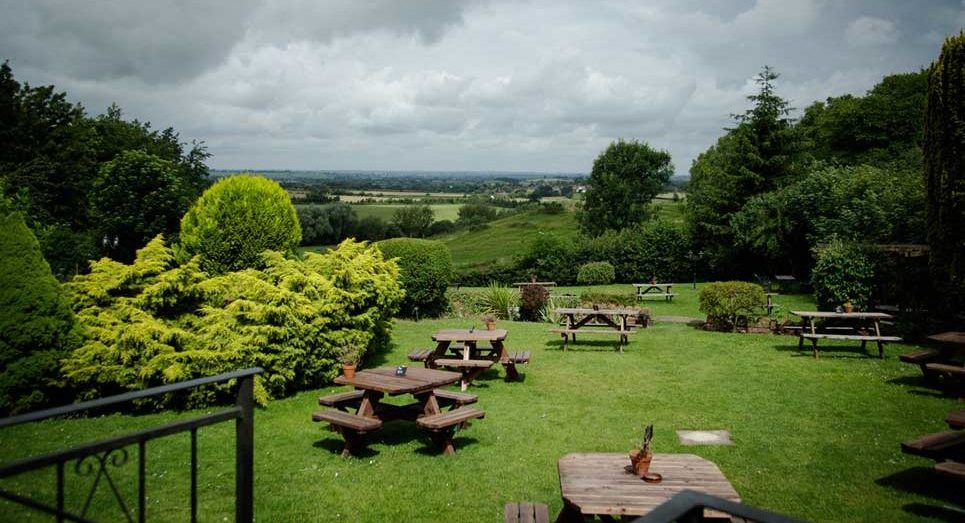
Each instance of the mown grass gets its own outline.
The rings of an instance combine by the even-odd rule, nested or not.
[[[512,215],[492,222],[487,228],[475,231],[465,230],[450,235],[433,238],[443,241],[450,249],[456,269],[460,269],[500,262],[509,262],[516,256],[524,253],[528,245],[541,235],[552,235],[569,240],[575,239],[577,235],[577,227],[575,213],[569,211],[558,214],[548,214],[532,211]]]
[[[716,463],[748,504],[815,521],[900,521],[941,514],[941,503],[963,502],[961,489],[943,488],[927,468],[932,462],[900,453],[899,441],[943,428],[942,418],[960,404],[921,386],[918,369],[896,359],[909,345],[888,345],[884,361],[862,353],[853,345],[838,347],[828,343],[820,360],[798,350],[795,337],[710,333],[681,324],[659,323],[634,335],[624,354],[614,352],[612,339],[578,343],[564,353],[546,324],[501,322],[509,330],[508,347],[534,351],[523,382],[505,383],[502,368],[494,367],[471,387],[487,415],[457,437],[458,455],[444,458],[412,424],[394,421],[375,434],[365,456],[346,460],[339,457],[341,439],[308,419],[319,395],[344,389],[332,386],[272,402],[256,414],[255,505],[259,521],[501,521],[503,503],[525,499],[547,503],[554,514],[562,507],[555,461],[569,452],[626,452],[639,439],[646,424],[655,424],[655,451],[695,453]],[[122,415],[37,423],[0,432],[0,457],[4,461],[184,416],[167,413],[147,416]],[[148,477],[149,519],[161,521],[186,520],[188,473],[187,435],[180,435],[149,444]],[[199,436],[202,520],[231,519],[233,480],[233,427],[229,424],[202,429]],[[440,328],[466,328],[476,320],[435,320],[418,322],[396,321],[392,349],[369,359],[367,366],[398,365],[412,348],[430,346],[430,334]],[[729,429],[736,444],[728,447],[682,447],[674,435],[676,429]],[[18,490],[50,494],[54,474],[50,471],[17,482]],[[109,520],[121,519],[108,511],[107,491],[100,491],[93,515]],[[82,487],[69,467],[70,503],[81,503]],[[3,520],[31,520],[8,504],[0,504]],[[133,465],[128,463],[120,479],[127,493],[134,493]],[[685,296],[670,306],[682,313],[690,307]],[[807,305],[807,297],[788,298]]]

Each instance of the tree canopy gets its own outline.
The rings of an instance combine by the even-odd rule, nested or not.
[[[610,144],[595,160],[590,175],[580,217],[580,227],[586,233],[595,237],[607,230],[618,230],[629,227],[644,221],[651,216],[647,206],[668,181],[673,172],[670,153],[663,151],[657,151],[644,142],[619,140]]]

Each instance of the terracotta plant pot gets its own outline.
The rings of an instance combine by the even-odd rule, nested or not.
[[[353,364],[343,363],[343,375],[348,379],[353,379],[355,376],[357,365]]]
[[[850,303],[846,303],[843,305],[843,309],[845,313],[852,313],[854,310],[854,305],[849,302]]]
[[[652,453],[648,452],[644,454],[640,449],[635,449],[630,451],[629,455],[635,476],[644,476],[648,473],[651,461],[652,461]]]
[[[486,327],[488,331],[492,331],[495,330],[496,326],[496,322],[494,321],[487,321],[486,323]]]

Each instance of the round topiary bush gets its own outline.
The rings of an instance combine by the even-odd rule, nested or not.
[[[447,309],[446,291],[452,278],[453,270],[451,255],[447,247],[442,243],[437,241],[411,238],[395,238],[378,242],[377,245],[386,259],[396,258],[400,269],[400,280],[406,295],[399,310],[402,316],[413,317],[437,316]]]
[[[583,285],[605,285],[613,282],[615,278],[615,269],[609,262],[590,262],[581,266],[577,275],[577,283]]]
[[[201,255],[201,265],[207,272],[222,273],[258,266],[261,253],[267,250],[290,252],[301,242],[301,229],[297,215],[286,191],[276,182],[260,176],[244,174],[222,179],[204,192],[182,219],[178,255],[183,262],[195,255]]]

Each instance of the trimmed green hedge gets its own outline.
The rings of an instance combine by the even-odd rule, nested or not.
[[[297,215],[286,191],[276,182],[263,177],[245,174],[224,178],[204,192],[182,219],[178,253],[180,262],[185,262],[195,255],[201,255],[201,268],[212,273],[223,273],[257,266],[261,261],[261,253],[267,250],[293,252],[301,240],[301,229]]]
[[[395,238],[375,243],[387,259],[397,259],[401,274],[401,284],[405,291],[405,297],[400,308],[400,315],[407,317],[432,317],[440,315],[446,311],[448,304],[445,293],[452,279],[453,271],[451,254],[445,244],[438,241],[412,238]]]
[[[869,310],[875,286],[876,267],[873,258],[863,246],[834,239],[827,247],[817,252],[817,260],[811,274],[811,281],[818,306],[820,310],[832,310],[850,301],[857,310]]]

